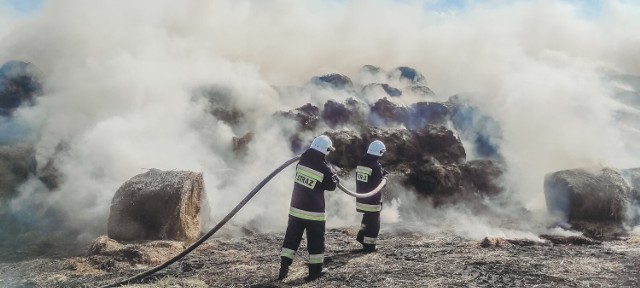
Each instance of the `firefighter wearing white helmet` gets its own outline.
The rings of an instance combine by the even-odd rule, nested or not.
[[[308,149],[302,154],[296,168],[296,172],[288,219],[288,225],[286,230],[281,252],[281,263],[278,280],[284,279],[287,275],[294,258],[295,253],[299,247],[303,234],[306,229],[307,249],[309,253],[308,267],[309,271],[308,280],[318,278],[327,271],[323,267],[324,255],[325,209],[324,190],[333,191],[337,185],[337,176],[328,165],[325,159],[329,152],[334,150],[331,139],[327,136],[322,135],[315,138]]]
[[[320,152],[324,154],[324,155],[328,155],[330,151],[334,151],[335,150],[333,146],[332,147],[332,142],[330,138],[326,135],[322,135],[317,137],[312,141],[310,148],[311,148]]]
[[[382,167],[379,160],[386,150],[384,143],[379,140],[374,140],[369,145],[366,153],[360,160],[356,169],[356,193],[367,193],[377,187],[388,173]],[[382,207],[382,192],[367,198],[356,198],[356,211],[363,213],[360,230],[357,235],[356,240],[362,244],[364,252],[373,252],[376,248],[376,243],[380,228],[380,214]]]
[[[376,156],[382,156],[383,154],[386,150],[386,148],[383,142],[379,140],[373,140],[375,141],[371,142],[368,148],[367,153],[368,154]]]

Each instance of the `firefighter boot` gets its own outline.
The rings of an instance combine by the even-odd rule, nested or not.
[[[324,269],[322,264],[309,264],[308,266],[309,270],[309,274],[305,279],[306,281],[310,281],[318,278],[325,274],[325,273],[329,270],[325,268]]]
[[[364,232],[365,234],[364,230],[359,230],[359,231],[356,238],[357,242],[362,243],[360,244],[364,244]]]
[[[277,280],[282,280],[287,277],[289,271],[289,267],[291,263],[291,260],[289,259],[285,259],[284,256],[281,260],[281,264]]]
[[[363,251],[367,253],[375,252],[376,250],[376,245],[374,244],[363,244]]]

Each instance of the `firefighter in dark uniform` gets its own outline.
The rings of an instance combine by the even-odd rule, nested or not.
[[[357,235],[356,240],[362,244],[365,252],[374,252],[376,247],[376,242],[380,228],[380,213],[382,209],[382,193],[378,193],[370,197],[364,198],[356,198],[356,211],[363,213],[360,230]],[[361,159],[356,169],[356,193],[366,193],[375,189],[381,182],[388,173],[384,170],[378,160],[386,150],[385,145],[379,139],[371,142],[366,153]]]
[[[332,142],[328,136],[322,135],[314,139],[309,149],[302,154],[296,168],[296,172],[288,219],[288,223],[281,251],[281,266],[277,280],[282,280],[287,276],[289,268],[293,261],[294,255],[299,247],[303,233],[306,229],[307,244],[309,256],[308,263],[309,274],[307,280],[318,278],[327,271],[323,267],[324,256],[325,210],[324,190],[332,191],[336,189],[338,180],[337,176],[328,165],[325,159],[329,152],[334,150]]]

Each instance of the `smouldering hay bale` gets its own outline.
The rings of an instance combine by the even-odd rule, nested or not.
[[[202,174],[188,171],[161,171],[154,168],[145,173],[137,175],[126,182],[118,189],[112,201],[108,225],[108,236],[113,239],[121,241],[160,240],[172,240],[192,242],[198,238],[201,229],[200,212],[204,195],[204,187]]]
[[[545,197],[549,211],[565,223],[571,223],[580,221],[597,222],[608,222],[620,224],[627,223],[629,219],[630,195],[631,189],[618,170],[607,168],[600,169],[577,169],[563,170],[546,175],[544,185]]]
[[[329,131],[326,133],[332,140],[336,150],[328,155],[330,162],[342,167],[355,168],[360,158],[365,151],[361,151],[355,152],[354,149],[361,149],[363,142],[358,132],[347,130],[342,130],[338,131]]]
[[[8,144],[4,144],[0,145],[0,200],[12,197],[15,192],[15,189],[18,185],[27,180],[30,175],[35,172],[36,161],[35,158],[35,151],[32,144],[24,142],[18,142],[20,143]]]

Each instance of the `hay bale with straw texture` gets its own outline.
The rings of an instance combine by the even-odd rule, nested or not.
[[[163,171],[156,169],[151,169],[145,173],[137,175],[126,182],[118,189],[112,201],[108,225],[108,237],[120,241],[159,240],[172,240],[192,242],[198,238],[201,229],[200,212],[204,196],[204,187],[202,174],[188,171]]]
[[[596,169],[577,169],[563,170],[546,175],[544,185],[545,197],[549,211],[566,223],[587,221],[592,222],[609,222],[623,224],[629,222],[630,193],[631,189],[618,170],[604,167]]]

